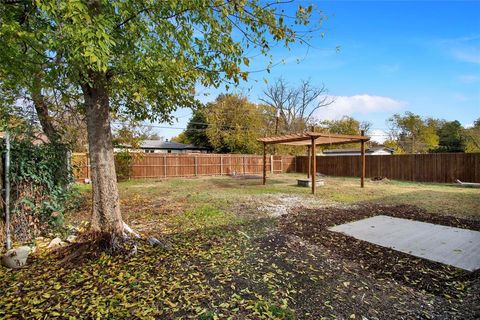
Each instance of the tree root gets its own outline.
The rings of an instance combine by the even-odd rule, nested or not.
[[[141,236],[136,232],[129,226],[124,222],[123,221],[124,235],[126,237],[128,237],[130,235],[134,237],[134,238],[141,239]]]
[[[124,232],[122,236],[111,234],[106,232],[90,231],[85,232],[79,235],[76,242],[64,247],[58,249],[56,252],[62,264],[66,264],[86,259],[97,259],[102,252],[106,252],[112,255],[122,255],[129,257],[136,254],[138,250],[138,243],[141,239],[140,235],[124,223]]]

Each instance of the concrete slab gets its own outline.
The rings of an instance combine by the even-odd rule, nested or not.
[[[297,179],[297,185],[303,187],[311,187],[312,183],[312,180],[310,179]],[[316,181],[316,185],[319,186],[323,186],[324,184],[324,179],[321,179],[317,178]]]
[[[480,268],[480,232],[471,230],[433,224],[411,220],[380,215],[377,216],[329,228],[330,231],[338,232],[385,247],[391,248],[414,256],[450,265],[469,271],[473,271]]]

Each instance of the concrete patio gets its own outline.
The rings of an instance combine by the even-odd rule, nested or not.
[[[352,237],[419,257],[430,260],[453,266],[469,271],[473,271],[480,268],[480,232],[464,229],[410,220],[380,215],[374,217],[361,220],[336,226],[328,229],[331,231],[339,232]]]

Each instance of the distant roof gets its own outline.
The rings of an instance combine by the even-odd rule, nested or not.
[[[140,146],[140,148],[145,149],[155,149],[176,150],[205,150],[208,148],[195,146],[191,144],[184,144],[170,141],[156,140],[144,140]]]
[[[360,148],[351,148],[347,149],[333,149],[323,150],[324,155],[325,154],[336,153],[353,153],[357,152],[359,153],[361,152]],[[390,148],[386,147],[373,147],[369,148],[366,148],[365,151],[367,153],[372,153],[376,151],[384,150],[389,152],[393,152],[394,150]]]

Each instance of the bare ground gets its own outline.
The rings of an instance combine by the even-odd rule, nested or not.
[[[480,230],[475,193],[431,185],[368,184],[366,190],[350,189],[351,181],[331,180],[317,197],[311,196],[291,185],[290,180],[280,181],[265,191],[256,180],[220,179],[175,180],[143,183],[133,182],[122,186],[122,208],[126,222],[147,236],[152,235],[172,243],[172,249],[168,251],[140,242],[138,255],[132,257],[100,255],[97,259],[84,260],[72,265],[62,265],[50,255],[35,254],[26,268],[13,272],[0,268],[0,318],[12,319],[80,318],[129,319],[332,319],[480,319],[480,277],[478,272],[468,272],[411,256],[328,231],[331,226],[380,214],[476,230]],[[69,221],[74,224],[89,218],[87,205]],[[350,193],[339,193],[347,186]],[[456,208],[455,215],[448,215],[452,208]],[[419,193],[428,188],[425,198]],[[385,190],[379,199],[378,190]],[[439,193],[444,196],[428,198]],[[420,206],[405,205],[409,202]]]

